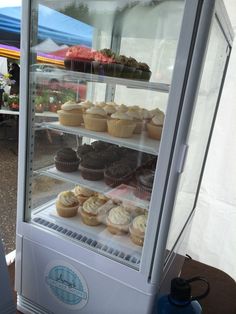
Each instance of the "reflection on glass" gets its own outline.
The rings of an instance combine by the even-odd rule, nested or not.
[[[207,53],[199,92],[189,133],[187,143],[189,146],[187,157],[185,163],[184,171],[181,175],[178,186],[177,195],[175,202],[167,246],[167,250],[170,252],[174,245],[176,240],[183,228],[185,223],[193,209],[204,157],[208,139],[215,110],[217,103],[219,90],[222,79],[222,74],[225,66],[227,54],[226,53],[227,43],[223,34],[217,22],[214,21]]]

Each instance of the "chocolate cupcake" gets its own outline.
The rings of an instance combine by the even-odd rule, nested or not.
[[[135,74],[136,67],[138,67],[138,63],[134,58],[130,57],[128,58],[127,58],[124,64],[124,66],[123,70],[121,74],[121,77],[131,79],[134,77],[134,72]]]
[[[76,154],[76,152],[72,149],[67,147],[62,149],[57,152],[55,157],[54,158],[56,169],[63,172],[73,172],[78,170],[79,163],[79,159]]]
[[[138,69],[142,71],[140,78],[140,80],[149,81],[152,73],[150,70],[149,66],[145,63],[139,62],[138,65]]]
[[[77,149],[77,154],[80,159],[82,159],[84,156],[85,155],[89,153],[94,151],[93,147],[92,146],[87,144],[84,144],[80,146]]]
[[[150,200],[151,198],[152,189],[154,178],[155,173],[153,170],[147,169],[144,168],[136,174],[137,185],[136,188],[134,195],[138,197],[138,198],[146,200]]]
[[[115,151],[111,150],[104,150],[106,151],[101,151],[99,154],[99,158],[102,158],[104,161],[106,166],[110,166],[113,163],[119,160],[120,158],[120,157]]]
[[[104,159],[102,159],[99,153],[94,152],[86,155],[86,158],[82,159],[82,160],[80,164],[79,169],[83,178],[88,180],[95,181],[103,179],[104,175],[105,163]]]
[[[105,182],[108,186],[115,187],[121,184],[126,184],[132,179],[133,175],[133,169],[127,164],[125,164],[121,162],[116,162],[114,163],[104,171],[104,178]]]
[[[107,143],[102,141],[93,141],[91,145],[93,149],[97,152],[103,151],[110,147],[112,144]]]

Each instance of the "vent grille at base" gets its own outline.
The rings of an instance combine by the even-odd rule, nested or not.
[[[136,257],[129,254],[127,254],[117,249],[102,243],[90,237],[88,237],[80,233],[75,232],[71,230],[58,225],[39,217],[37,217],[32,220],[38,224],[42,225],[47,228],[51,229],[57,232],[75,240],[88,246],[99,251],[103,254],[105,253],[107,255],[112,256],[112,255],[124,262],[134,265],[137,267],[140,263],[140,259]]]
[[[24,313],[41,314],[56,314],[52,312],[47,310],[41,306],[20,295],[17,295],[17,305],[18,309],[22,311],[24,310]]]

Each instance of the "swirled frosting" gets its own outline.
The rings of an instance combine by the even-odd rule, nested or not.
[[[135,217],[133,221],[133,228],[134,228],[140,232],[144,234],[145,232],[146,227],[147,223],[147,215],[141,215],[136,217]]]
[[[160,114],[154,116],[152,119],[152,123],[156,125],[163,125],[164,121],[164,117],[165,117],[163,112],[158,113]]]
[[[78,201],[75,195],[72,191],[65,191],[61,192],[58,196],[58,200],[62,205],[66,207],[74,206],[79,203],[78,202]]]
[[[140,110],[140,114],[143,120],[144,119],[151,119],[152,117],[152,115],[147,109],[143,108]]]
[[[107,115],[105,111],[106,110],[104,110],[101,108],[97,106],[93,107],[92,107],[86,110],[86,113],[91,114],[98,115],[106,117]]]
[[[83,210],[87,213],[94,214],[92,215],[97,215],[99,211],[99,209],[103,204],[104,206],[104,200],[101,199],[95,196],[92,196],[84,202],[83,206]]]
[[[114,105],[110,104],[107,104],[103,109],[105,110],[107,114],[112,114],[116,112],[116,107],[115,109]]]
[[[80,196],[90,197],[91,196],[94,194],[94,191],[91,190],[81,186],[76,186],[74,189],[74,193],[77,197],[77,195]]]
[[[117,112],[111,115],[111,118],[115,119],[124,120],[133,120],[133,118],[127,114],[123,112],[117,111]]]
[[[85,109],[88,109],[94,106],[94,105],[91,101],[87,100],[86,101],[80,102],[81,107]]]
[[[128,211],[122,206],[117,206],[113,208],[112,208],[109,213],[108,218],[111,223],[119,225],[125,225],[130,223],[131,219],[131,217]]]
[[[139,111],[135,109],[129,109],[126,113],[126,114],[134,119],[138,120],[142,120],[142,118]]]
[[[68,101],[62,105],[61,108],[63,110],[67,111],[67,110],[69,111],[75,109],[81,109],[81,105],[72,101]]]

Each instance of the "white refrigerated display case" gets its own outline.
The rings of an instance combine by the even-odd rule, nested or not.
[[[17,308],[24,313],[62,313],[107,314],[126,313],[149,314],[153,312],[156,298],[168,289],[171,279],[180,274],[185,255],[185,247],[195,208],[228,63],[233,39],[233,33],[223,2],[219,0],[157,1],[87,1],[25,0],[22,4],[21,79],[19,163],[16,265],[16,288],[18,295]],[[61,67],[56,71],[66,78],[66,83],[50,84],[48,79],[38,84],[32,65],[36,63],[35,46],[40,43],[40,12],[47,12],[50,29],[55,25],[49,14],[55,10],[61,13],[61,20],[69,18],[81,23],[89,32],[83,35],[89,47],[78,44],[67,48]],[[37,120],[37,111],[58,110],[58,117]],[[62,24],[60,29],[55,29],[54,39],[60,43],[60,35],[64,30]],[[69,119],[64,120],[68,107],[76,110]],[[81,98],[77,87],[82,84],[86,95]],[[69,123],[76,115],[80,117],[72,127]],[[72,23],[71,33],[75,35],[76,25]],[[43,5],[49,10],[38,10]]]

